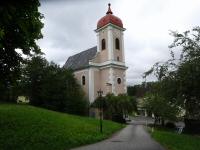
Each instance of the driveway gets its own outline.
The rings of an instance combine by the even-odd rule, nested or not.
[[[164,150],[164,149],[160,144],[153,140],[145,129],[144,125],[142,125],[146,123],[149,122],[144,120],[147,120],[143,117],[144,118],[137,118],[135,119],[125,128],[116,134],[112,137],[104,141],[89,145],[80,147],[72,150]]]

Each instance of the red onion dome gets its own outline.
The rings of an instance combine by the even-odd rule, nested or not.
[[[108,10],[105,16],[100,19],[97,24],[97,29],[98,29],[110,23],[111,23],[122,28],[123,28],[123,24],[120,18],[117,17],[113,15],[113,11],[112,13],[110,6],[111,5],[109,2],[108,6]]]

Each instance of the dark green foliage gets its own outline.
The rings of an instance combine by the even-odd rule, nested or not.
[[[175,129],[176,127],[176,125],[172,122],[167,122],[165,125],[166,128],[171,129]]]
[[[40,5],[39,0],[25,0],[17,1],[11,0],[8,0],[0,2],[0,59],[0,90],[1,92],[0,97],[0,101],[10,101],[14,99],[13,94],[15,83],[18,78],[19,78],[20,74],[20,63],[24,63],[24,59],[19,51],[26,55],[30,55],[34,53],[42,53],[36,43],[36,40],[42,38],[41,29],[43,27],[43,23],[41,22],[42,16],[38,10],[38,8]]]
[[[144,100],[143,105],[146,109],[148,112],[152,112],[154,114],[155,118],[155,124],[160,122],[158,121],[160,120],[162,121],[162,125],[164,125],[164,121],[167,119],[168,120],[176,120],[180,112],[180,108],[173,96],[174,96],[173,86],[171,87],[168,85],[172,83],[171,82],[169,79],[165,78],[164,80],[164,77],[162,81],[156,82],[152,85],[152,89],[146,94]]]
[[[137,104],[138,106],[137,101],[136,97],[132,96],[129,96],[130,101],[131,105],[131,111],[133,112],[137,112],[138,111]]]
[[[20,81],[19,79],[19,84],[21,91],[19,94],[25,95],[29,97],[31,105],[32,104],[38,106],[44,103],[41,98],[42,98],[43,94],[43,87],[41,86],[45,86],[42,84],[45,84],[44,80],[45,80],[47,75],[47,78],[49,74],[47,72],[50,67],[48,62],[45,58],[38,56],[39,57],[34,57],[30,60],[24,65],[22,67],[22,73]]]
[[[127,93],[129,96],[133,96],[139,98],[140,98],[144,97],[146,93],[150,91],[153,84],[153,82],[143,82],[143,83],[139,85],[129,86],[127,88]]]
[[[96,142],[104,139],[108,137],[115,132],[124,126],[110,121],[103,121],[103,133],[99,133],[99,120],[94,119],[90,118],[71,115],[64,113],[60,113],[39,108],[31,106],[23,105],[16,105],[0,104],[0,149],[3,150],[67,150],[78,146]]]
[[[141,85],[128,86],[127,88],[127,92],[129,96],[134,96],[139,98],[144,96],[147,90],[145,86],[145,84],[141,84]]]
[[[135,96],[137,91],[137,87],[135,86],[128,86],[127,89],[127,94],[130,96]]]
[[[21,79],[19,83],[22,95],[27,95],[30,100],[30,104],[37,106],[43,107],[54,110],[76,114],[83,115],[87,114],[88,106],[87,100],[84,98],[84,94],[81,88],[77,82],[72,72],[63,68],[61,68],[57,65],[53,63],[49,63],[46,59],[40,56],[34,57],[23,66],[23,71]]]
[[[180,65],[182,66],[179,66],[177,73],[179,84],[178,93],[179,91],[178,99],[186,101],[184,103],[184,104],[186,111],[186,117],[189,119],[199,119],[200,121],[200,91],[199,93],[200,87],[200,69],[197,68],[200,68],[200,58],[197,60],[193,60],[189,62],[185,62]]]
[[[179,47],[182,49],[179,63],[177,65],[177,77],[176,77],[178,81],[178,99],[182,100],[184,107],[186,111],[186,117],[187,119],[191,119],[200,120],[200,91],[199,93],[200,87],[200,36],[200,27],[196,27],[191,31],[187,31],[182,34],[176,32],[172,32],[172,34],[175,38],[174,42],[170,47],[170,48]]]
[[[200,134],[200,120],[194,119],[189,119],[185,118],[185,120],[184,120],[186,128],[184,128],[184,133],[199,134]]]
[[[162,121],[162,124],[163,126],[166,119],[169,120],[176,120],[179,113],[179,107],[176,105],[172,104],[166,99],[158,95],[157,95],[150,94],[146,96],[144,100],[144,106],[147,110],[148,111],[154,113],[155,119],[155,124],[157,124],[161,123],[160,121]]]
[[[109,119],[118,122],[124,123],[125,120],[123,118],[124,116],[129,114],[130,113],[134,111],[136,111],[137,107],[136,100],[134,97],[130,97],[124,94],[119,94],[121,95],[116,96],[112,94],[107,94],[106,96],[101,98],[97,98],[91,106],[94,107],[99,108],[101,102],[102,102],[104,118],[107,119]]]
[[[112,116],[112,121],[120,123],[126,123],[126,122],[125,118],[124,118],[122,113],[114,113]]]
[[[173,43],[168,47],[177,49],[177,46],[181,51],[180,59],[175,58],[174,51],[171,51],[172,60],[171,59],[164,63],[156,63],[149,71],[145,73],[145,77],[150,74],[154,73],[158,79],[159,88],[156,89],[154,95],[159,95],[163,99],[168,100],[166,101],[172,105],[170,106],[180,106],[176,108],[181,108],[185,110],[185,119],[190,120],[195,120],[198,122],[200,119],[200,83],[200,27],[195,27],[190,31],[186,31],[182,34],[175,32],[171,32],[175,39]],[[190,127],[198,127],[196,126],[190,125],[187,122],[185,130],[190,131],[194,130]]]

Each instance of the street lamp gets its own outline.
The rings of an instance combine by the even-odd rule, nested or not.
[[[102,101],[102,97],[103,91],[100,89],[101,90],[97,91],[100,102],[99,104],[100,118],[100,131],[102,134],[102,124],[103,114]]]

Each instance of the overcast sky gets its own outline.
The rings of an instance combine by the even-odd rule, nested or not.
[[[122,19],[125,28],[127,29],[124,34],[124,40],[126,64],[129,67],[127,71],[127,81],[128,85],[140,84],[143,81],[142,74],[149,69],[155,62],[168,60],[170,57],[168,46],[172,43],[173,37],[169,35],[170,30],[179,31],[181,32],[192,28],[192,27],[200,25],[200,0],[108,0],[41,0],[40,12],[44,15],[44,27],[42,31],[44,37],[38,43],[44,53],[46,58],[50,61],[54,61],[62,66],[64,64],[68,57],[72,55],[87,49],[96,45],[96,35],[94,31],[96,29],[97,21],[104,16],[107,10],[107,5],[110,1],[113,14]],[[151,78],[147,79],[151,81]]]

